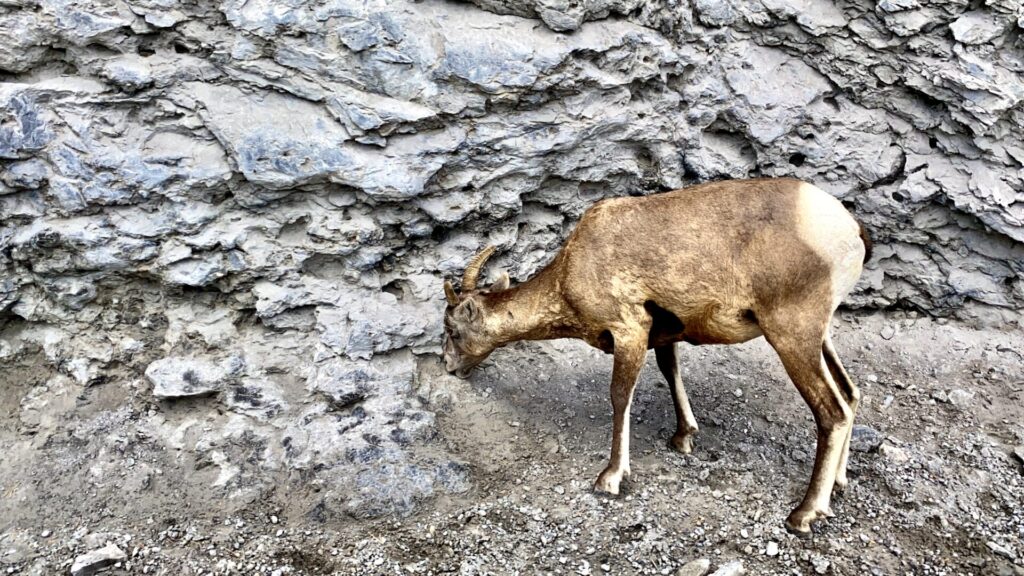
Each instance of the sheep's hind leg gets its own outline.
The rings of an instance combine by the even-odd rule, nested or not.
[[[822,352],[828,321],[816,322],[806,319],[801,323],[799,312],[777,316],[784,321],[773,325],[770,320],[761,322],[765,335],[780,357],[788,374],[814,414],[817,428],[817,450],[811,480],[802,502],[787,518],[785,527],[799,535],[809,535],[812,522],[833,515],[830,506],[831,494],[844,448],[852,426],[853,413],[826,367]]]
[[[855,418],[859,405],[861,394],[842,364],[833,346],[830,337],[827,333],[822,348],[823,356],[834,381],[848,404],[851,412],[851,419]],[[852,420],[845,440],[837,471],[833,492],[840,493],[844,491],[848,484],[847,466],[849,455],[849,447],[853,429]]]
[[[673,343],[655,348],[657,363],[669,386],[673,399],[677,423],[677,431],[669,442],[671,447],[684,454],[692,453],[693,436],[698,432],[698,425],[692,412],[680,374],[678,364],[677,344]]]
[[[630,474],[629,454],[630,416],[630,408],[634,389],[646,355],[647,345],[647,335],[645,330],[643,334],[638,335],[627,332],[613,332],[614,344],[614,364],[611,388],[611,401],[613,408],[613,432],[611,454],[609,464],[599,476],[595,484],[596,491],[617,495],[622,478]]]

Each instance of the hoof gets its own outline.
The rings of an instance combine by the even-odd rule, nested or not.
[[[624,475],[628,475],[628,471],[621,471],[606,469],[599,476],[595,483],[594,488],[596,492],[613,496],[617,496],[620,491],[620,482]]]
[[[797,537],[803,539],[809,539],[813,534],[809,527],[805,530],[801,530],[799,527],[794,525],[789,522],[791,521],[787,519],[785,523],[785,527],[787,531]]]
[[[849,482],[848,478],[844,477],[837,477],[834,483],[833,488],[833,495],[838,495],[843,494],[846,490],[848,486]]]
[[[821,519],[834,517],[834,514],[829,507],[824,510],[813,510],[805,511],[799,508],[791,513],[785,522],[785,526],[788,531],[799,537],[808,537],[812,534],[811,527],[813,523]]]
[[[677,434],[672,437],[669,442],[669,447],[682,454],[690,454],[693,449],[693,433],[687,434]]]

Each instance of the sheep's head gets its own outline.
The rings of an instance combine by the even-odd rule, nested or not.
[[[445,332],[443,346],[443,353],[446,370],[461,378],[465,378],[473,368],[480,364],[498,345],[500,327],[489,321],[490,311],[484,296],[489,293],[505,290],[509,285],[509,276],[503,272],[499,280],[487,289],[477,289],[477,282],[481,269],[486,261],[493,253],[495,248],[490,246],[475,256],[467,266],[463,277],[461,294],[457,293],[449,280],[443,284],[447,302],[444,321]]]

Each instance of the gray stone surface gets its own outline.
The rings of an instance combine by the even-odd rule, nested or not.
[[[735,560],[723,565],[710,575],[713,576],[737,576],[745,573],[745,569],[741,560]]]
[[[710,568],[710,560],[702,558],[688,562],[678,569],[675,576],[704,576]]]
[[[850,441],[850,449],[857,452],[872,452],[878,450],[884,439],[881,433],[867,425],[863,425],[855,424],[852,433]]]
[[[145,375],[153,384],[153,395],[160,399],[166,399],[205,395],[217,392],[223,389],[228,379],[242,369],[242,362],[236,358],[230,358],[218,364],[202,359],[179,357],[169,357],[151,363],[145,370]]]
[[[0,7],[0,360],[41,351],[53,369],[84,385],[151,376],[144,393],[162,397],[219,392],[201,401],[237,417],[220,432],[231,438],[240,426],[265,445],[267,467],[307,470],[327,485],[325,505],[353,515],[409,510],[419,498],[467,487],[466,473],[437,448],[434,399],[418,396],[417,358],[439,345],[443,278],[457,276],[473,253],[488,243],[500,246],[495,261],[522,281],[546,263],[585,208],[601,197],[657,192],[720,177],[795,176],[814,182],[843,200],[873,233],[876,254],[849,302],[854,307],[902,308],[989,324],[1019,324],[1024,297],[1024,67],[1018,3],[912,0],[799,1],[475,0],[471,3],[392,1],[203,0],[198,2],[18,0]],[[210,442],[189,447],[227,471],[226,486],[247,476],[241,453]],[[184,378],[187,362],[202,367],[194,387]],[[239,361],[226,378],[222,358]]]
[[[126,559],[127,555],[119,548],[113,544],[107,544],[106,546],[77,557],[71,567],[70,572],[71,576],[90,576],[99,572],[102,570]]]

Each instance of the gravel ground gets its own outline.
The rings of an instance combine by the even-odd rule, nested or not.
[[[832,502],[836,517],[817,525],[813,537],[801,539],[787,533],[781,523],[801,497],[810,473],[814,449],[814,421],[764,340],[731,347],[682,347],[682,372],[701,429],[692,455],[680,455],[666,446],[674,426],[670,395],[650,356],[633,407],[633,474],[617,499],[596,495],[590,487],[607,459],[612,418],[606,390],[612,359],[577,342],[521,343],[495,353],[468,381],[442,375],[438,361],[422,361],[418,392],[438,412],[441,434],[430,447],[456,455],[469,469],[473,487],[462,494],[428,500],[409,516],[361,520],[324,513],[322,488],[291,472],[248,487],[212,488],[222,468],[215,462],[190,462],[137,435],[122,434],[134,417],[159,409],[131,378],[74,391],[25,416],[25,393],[49,373],[29,362],[6,370],[0,382],[0,439],[6,448],[0,476],[0,574],[92,574],[99,565],[110,574],[680,574],[821,574],[1022,575],[1024,564],[1024,335],[995,329],[979,330],[907,314],[843,315],[835,321],[834,340],[847,367],[864,392],[850,464],[851,487]],[[75,415],[46,436],[24,433],[25,418],[43,421],[69,411]],[[112,458],[97,458],[83,449],[98,441]],[[197,400],[184,409],[210,409]]]

